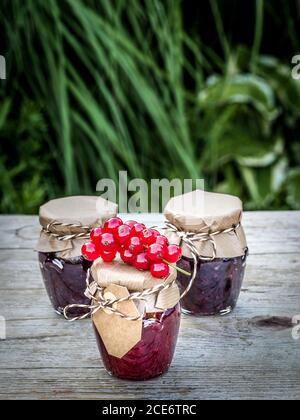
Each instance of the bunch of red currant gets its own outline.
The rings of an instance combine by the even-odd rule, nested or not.
[[[167,238],[156,230],[152,228],[147,228],[144,224],[133,221],[123,222],[118,216],[105,221],[103,227],[95,228],[90,234],[91,241],[82,246],[82,254],[88,261],[93,261],[100,257],[106,262],[111,262],[116,256],[119,251],[122,262],[132,265],[137,269],[142,270],[150,270],[152,275],[157,278],[162,278],[168,276],[170,272],[170,266],[178,261],[181,256],[181,248],[177,245],[169,244]]]

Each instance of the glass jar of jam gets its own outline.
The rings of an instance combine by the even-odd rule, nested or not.
[[[54,310],[61,315],[65,306],[72,304],[82,304],[87,305],[91,301],[85,295],[87,270],[91,267],[91,263],[85,260],[81,255],[81,248],[89,236],[90,231],[95,227],[101,225],[105,219],[115,216],[117,211],[117,205],[109,202],[99,197],[81,196],[77,196],[53,200],[41,206],[39,216],[42,231],[36,248],[45,287]],[[80,308],[74,308],[69,312],[74,316],[79,316],[85,311]]]
[[[129,380],[147,380],[161,375],[167,372],[171,364],[175,350],[180,324],[180,303],[176,306],[163,312],[151,313],[146,314],[143,320],[142,333],[142,339],[123,357],[119,358],[109,355],[98,331],[94,326],[98,346],[103,362],[104,366],[108,373],[119,378]]]
[[[182,258],[177,264],[179,268],[191,273],[190,278],[179,272],[177,279],[182,294],[188,288],[188,292],[181,300],[182,309],[184,313],[201,316],[212,315],[225,315],[231,312],[236,306],[244,277],[248,250],[244,233],[241,223],[242,211],[242,202],[236,197],[223,194],[208,193],[197,189],[191,193],[176,197],[170,200],[165,209],[165,215],[167,219],[167,235],[173,244],[175,240],[182,245]],[[194,271],[195,258],[197,262],[195,278],[191,284]]]
[[[93,280],[87,291],[93,300],[93,312],[92,319],[97,342],[104,366],[108,373],[122,379],[141,381],[150,379],[163,374],[169,369],[172,361],[177,341],[181,317],[179,288],[176,282],[176,270],[172,269],[166,278],[159,279],[152,277],[150,271],[140,271],[133,267],[118,261],[106,263],[99,259],[94,262],[91,271],[91,276]],[[99,311],[94,309],[99,305]]]

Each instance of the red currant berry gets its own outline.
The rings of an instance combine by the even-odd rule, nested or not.
[[[84,258],[89,261],[93,261],[100,257],[100,253],[98,247],[92,242],[91,242],[84,244],[82,247],[81,252]]]
[[[132,234],[136,236],[140,236],[141,232],[145,229],[145,225],[141,223],[136,223],[132,228]]]
[[[119,227],[115,235],[115,236],[117,240],[120,245],[123,245],[128,242],[132,234],[132,227],[131,227],[128,225],[124,224]]]
[[[116,232],[119,227],[119,226],[123,225],[123,221],[118,217],[114,217],[107,220],[106,220],[103,226],[103,231],[107,233],[112,233],[112,234],[116,233]]]
[[[156,239],[159,235],[159,233],[157,230],[149,228],[150,229],[145,229],[141,232],[140,236],[142,240],[143,244],[148,246],[154,243],[155,243]]]
[[[102,258],[104,262],[112,262],[116,256],[116,252],[102,252],[101,254],[101,258]]]
[[[132,236],[127,243],[127,247],[133,254],[137,254],[143,251],[144,249],[144,247],[140,238],[136,236]]]
[[[100,239],[99,245],[101,253],[102,252],[113,252],[117,251],[117,244],[113,234],[111,233],[103,233]]]
[[[120,252],[120,256],[123,262],[124,262],[131,265],[133,263],[134,255],[130,250],[126,248],[122,248]]]
[[[162,235],[158,235],[156,238],[156,241],[155,242],[165,247],[169,246],[168,245],[168,240],[166,236]]]
[[[124,224],[129,226],[132,227],[136,224],[137,224],[137,222],[132,220],[127,220],[129,221],[125,221]]]
[[[150,261],[155,262],[161,262],[164,257],[165,251],[165,247],[159,244],[154,243],[150,245],[147,250],[147,257]]]
[[[168,246],[166,250],[165,257],[166,260],[171,263],[175,263],[181,258],[182,252],[181,248],[178,245],[172,244]]]
[[[158,263],[156,263],[152,264],[150,270],[153,277],[159,278],[163,278],[168,276],[170,272],[170,268],[169,267],[166,263],[162,262]]]
[[[148,259],[147,260],[147,255],[145,251],[134,256],[133,264],[136,269],[141,270],[149,270],[150,268],[150,263]]]
[[[97,227],[91,231],[90,237],[91,241],[95,243],[97,245],[99,245],[101,235],[103,234],[103,229],[101,227]]]

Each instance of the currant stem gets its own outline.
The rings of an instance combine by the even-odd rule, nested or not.
[[[183,274],[188,277],[192,274],[180,268],[175,264],[173,264],[164,259],[161,260],[169,266],[173,268],[177,271],[182,273]],[[144,246],[144,247],[146,250],[150,247],[145,245]]]
[[[175,264],[170,263],[164,259],[162,261],[164,262],[171,267],[175,269],[183,274],[187,276],[191,276],[191,273],[188,272],[180,268]]]

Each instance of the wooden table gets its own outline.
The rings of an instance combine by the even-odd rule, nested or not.
[[[142,383],[122,381],[107,375],[101,363],[89,320],[70,324],[55,314],[50,305],[42,282],[36,255],[33,250],[39,232],[37,216],[0,216],[0,315],[6,318],[7,338],[0,341],[0,398],[9,399],[195,399],[300,399],[300,340],[292,339],[293,317],[300,314],[300,212],[254,212],[244,214],[244,222],[250,249],[246,276],[237,309],[231,315],[224,317],[198,318],[183,316],[181,332],[173,364],[169,372],[161,378]],[[140,215],[139,218],[152,225],[162,222],[162,215]]]

